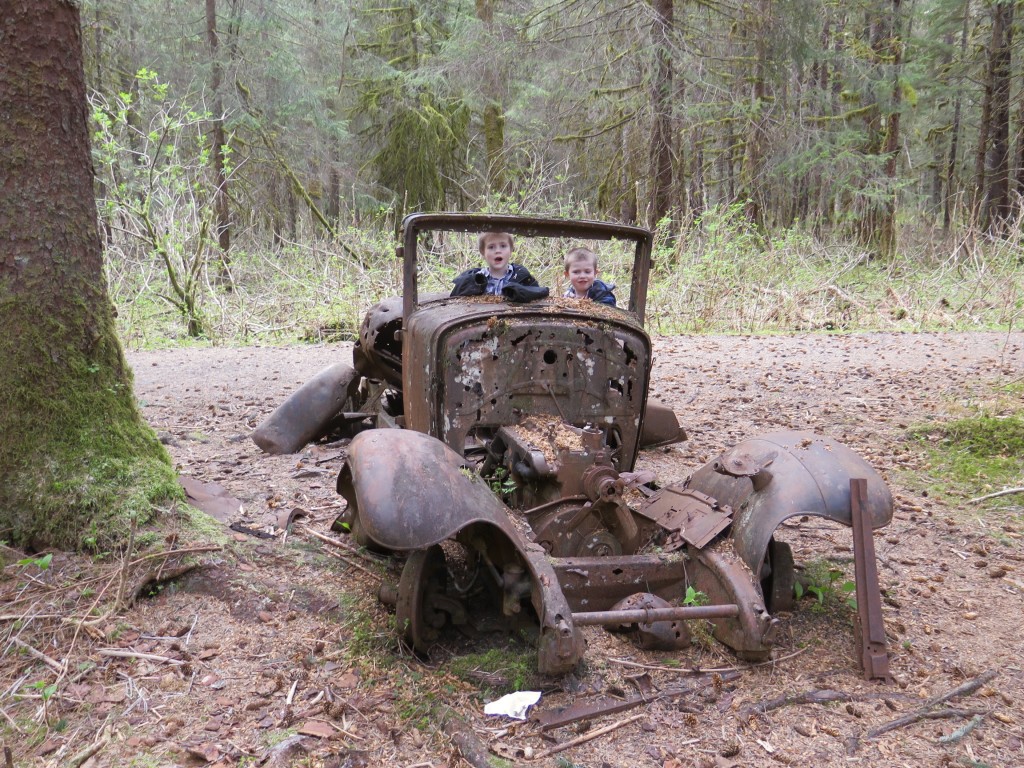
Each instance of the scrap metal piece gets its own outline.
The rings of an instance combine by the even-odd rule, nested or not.
[[[876,560],[871,527],[867,521],[864,501],[867,495],[867,480],[853,477],[850,481],[850,493],[857,610],[855,633],[860,651],[860,662],[866,679],[892,681],[886,647],[886,641]]]
[[[718,459],[697,470],[683,486],[701,492],[734,509],[731,533],[736,552],[756,575],[760,571],[773,533],[784,520],[797,515],[810,515],[828,518],[847,526],[851,526],[849,479],[855,477],[866,478],[867,491],[862,502],[869,528],[879,528],[889,523],[893,513],[892,495],[882,478],[862,457],[835,440],[808,432],[784,431],[745,440]],[[763,460],[760,472],[752,476],[737,476],[721,473],[730,456],[768,457],[773,451],[776,455],[771,460],[769,482],[759,486],[755,479],[765,473]]]
[[[275,454],[293,453],[327,432],[337,417],[345,411],[345,405],[357,395],[360,376],[348,365],[338,363],[323,370],[290,395],[272,414],[255,429],[251,436],[254,442],[266,453]]]
[[[734,681],[741,676],[739,672],[726,672],[702,677],[691,686],[677,687],[654,691],[623,699],[604,695],[576,702],[567,706],[548,711],[534,712],[532,719],[540,723],[541,731],[545,732],[577,722],[626,711],[642,704],[662,699],[672,699],[696,692],[710,686],[720,686],[724,683]]]
[[[669,549],[678,549],[684,542],[699,549],[704,547],[732,522],[732,508],[720,506],[714,499],[699,491],[675,486],[670,486],[660,490],[650,497],[639,510],[639,514],[651,520],[672,534],[677,534],[675,545],[669,544]]]
[[[677,416],[670,408],[662,404],[648,400],[644,409],[643,424],[639,440],[641,448],[650,448],[670,445],[687,440],[687,435],[684,429],[679,425]]]

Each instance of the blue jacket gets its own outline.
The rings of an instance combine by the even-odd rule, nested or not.
[[[587,293],[586,298],[601,303],[612,306],[616,306],[616,299],[613,293],[614,286],[609,285],[600,280],[595,280]],[[567,297],[576,297],[575,291],[571,286],[564,295]]]

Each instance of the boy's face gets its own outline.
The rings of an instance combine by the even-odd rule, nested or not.
[[[594,263],[587,260],[577,260],[570,264],[565,273],[569,279],[574,289],[578,295],[583,295],[587,293],[597,277],[598,271]]]
[[[484,258],[492,275],[497,277],[502,275],[507,271],[513,246],[507,237],[499,236],[486,238],[482,249]]]

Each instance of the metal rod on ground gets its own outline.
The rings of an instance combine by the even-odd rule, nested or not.
[[[733,604],[706,606],[689,606],[670,608],[616,610],[592,612],[574,612],[571,617],[575,626],[609,625],[623,623],[637,623],[648,624],[658,621],[669,621],[699,619],[732,618],[739,615],[738,605]]]

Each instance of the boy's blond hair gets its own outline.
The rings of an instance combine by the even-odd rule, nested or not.
[[[575,247],[568,251],[564,258],[564,265],[566,272],[574,262],[586,261],[593,264],[595,271],[597,271],[598,265],[598,259],[596,253],[588,248],[584,247]]]
[[[478,238],[478,249],[481,254],[483,254],[487,240],[500,238],[505,239],[509,242],[510,251],[514,250],[514,240],[511,234],[505,232],[491,231],[489,232],[481,232]]]

